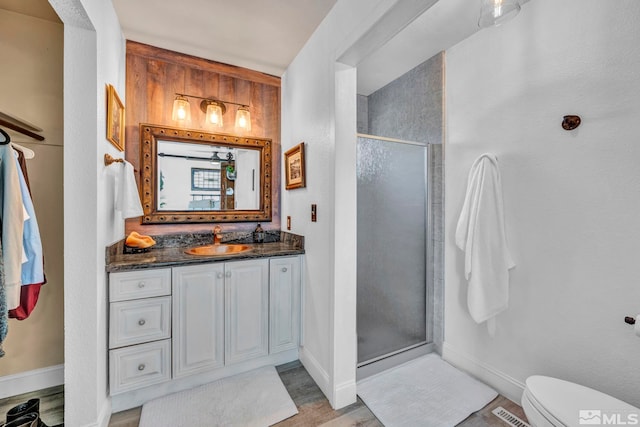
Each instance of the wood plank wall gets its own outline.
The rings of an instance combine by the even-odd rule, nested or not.
[[[176,92],[205,97],[215,97],[221,100],[247,104],[251,107],[252,131],[243,135],[272,139],[272,223],[261,223],[265,230],[280,230],[280,169],[281,155],[280,132],[280,78],[252,70],[224,64],[127,40],[126,65],[126,131],[125,158],[139,171],[140,146],[139,123],[148,123],[175,127],[179,125],[171,119],[173,101]],[[186,232],[212,231],[213,224],[180,224],[142,225],[137,217],[126,221],[125,232],[137,231],[142,234],[157,235]],[[202,125],[203,114],[197,99],[190,99],[192,119],[189,128],[206,130]],[[228,104],[224,119],[224,127],[214,132],[235,134],[235,107]],[[257,223],[222,223],[223,231],[253,231]],[[140,189],[140,175],[136,178]]]

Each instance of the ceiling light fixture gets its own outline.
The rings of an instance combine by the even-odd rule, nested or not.
[[[478,23],[478,27],[485,28],[493,26],[497,26],[514,17],[518,14],[521,8],[519,0],[481,0],[481,6],[480,15]]]
[[[200,108],[205,114],[205,122],[207,126],[220,127],[224,126],[223,117],[227,109],[225,104],[231,104],[239,106],[236,112],[235,126],[240,130],[247,131],[251,131],[251,119],[248,105],[228,101],[224,101],[211,97],[203,97],[192,95],[176,93],[176,97],[173,103],[172,120],[185,123],[190,121],[190,105],[187,98],[192,98],[201,99]]]

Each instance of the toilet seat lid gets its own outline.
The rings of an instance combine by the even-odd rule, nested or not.
[[[525,381],[529,396],[533,398],[532,403],[540,409],[547,412],[563,424],[567,426],[572,426],[580,424],[580,416],[584,416],[583,421],[598,414],[592,411],[600,411],[607,414],[618,413],[626,419],[628,413],[640,415],[640,409],[637,408],[611,396],[584,386],[555,378],[543,376],[531,376]]]

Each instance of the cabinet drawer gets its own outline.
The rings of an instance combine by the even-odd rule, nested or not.
[[[110,351],[110,392],[112,395],[162,382],[169,381],[171,377],[170,368],[170,340],[165,340],[123,348]]]
[[[171,291],[171,269],[166,269],[160,269],[140,270],[123,272],[111,273],[109,278],[110,288],[110,302],[150,297],[170,295]]]
[[[109,346],[111,349],[119,347],[170,338],[171,297],[161,297],[111,303],[110,308]]]

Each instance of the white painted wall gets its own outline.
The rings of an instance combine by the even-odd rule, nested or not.
[[[446,104],[447,108],[445,256],[446,260],[445,357],[491,382],[512,398],[519,399],[519,387],[530,374],[550,375],[592,386],[640,407],[640,361],[640,340],[623,321],[624,316],[640,313],[640,287],[638,283],[640,188],[640,147],[638,143],[640,106],[640,3],[633,0],[621,0],[614,3],[595,0],[535,0],[526,4],[518,17],[500,27],[483,30],[449,50],[446,59]],[[509,310],[497,316],[496,336],[489,337],[486,326],[473,323],[466,307],[466,283],[463,278],[463,253],[454,246],[454,232],[466,188],[467,173],[474,159],[485,151],[497,154],[502,171],[508,240],[517,266],[511,272]],[[560,125],[564,114],[581,114],[583,125],[573,132],[564,131]]]
[[[111,411],[107,380],[107,306],[105,260],[105,247],[124,236],[124,225],[122,220],[114,216],[113,181],[106,173],[103,161],[104,152],[123,157],[105,138],[106,97],[105,84],[112,83],[125,103],[125,45],[111,1],[69,0],[49,0],[64,23],[64,137],[65,281],[65,424],[76,426],[107,425]]]
[[[356,332],[355,327],[355,191],[356,76],[355,70],[336,65],[336,58],[355,43],[388,11],[398,2],[393,0],[353,0],[338,2],[312,36],[282,77],[282,152],[301,142],[305,141],[306,173],[307,188],[287,191],[282,187],[282,218],[292,217],[292,233],[305,235],[304,302],[304,346],[301,352],[301,360],[334,407],[341,407],[355,401]],[[310,206],[313,202],[317,204],[318,220],[315,224],[310,221]],[[336,108],[341,110],[338,116]]]

